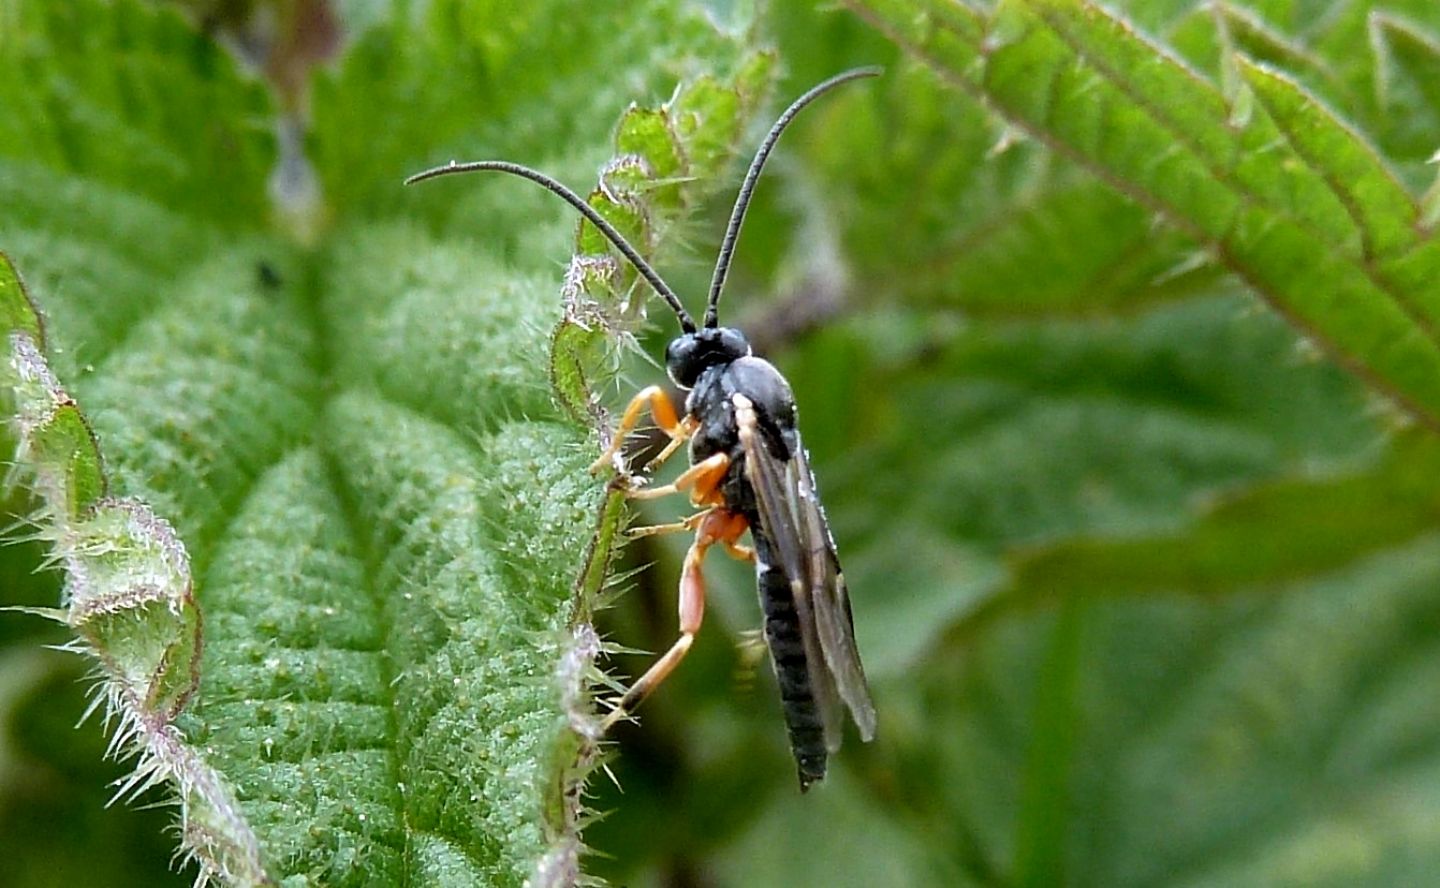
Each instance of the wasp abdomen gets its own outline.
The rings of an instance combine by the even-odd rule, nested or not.
[[[768,540],[756,532],[753,523],[751,528],[756,550],[757,580],[760,601],[765,620],[765,633],[779,687],[787,729],[796,760],[802,791],[825,776],[827,755],[823,723],[812,688],[808,663],[789,578],[780,570],[771,566],[773,554]]]

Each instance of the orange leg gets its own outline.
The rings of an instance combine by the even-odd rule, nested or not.
[[[707,509],[690,516],[678,522],[629,528],[625,532],[625,536],[629,539],[636,539],[644,537],[684,531],[693,531],[711,510]]]
[[[667,394],[658,386],[652,385],[642,390],[632,398],[624,412],[609,445],[589,468],[592,473],[597,473],[613,463],[626,438],[634,429],[647,406],[656,425],[672,438],[666,447],[649,465],[657,465],[675,452],[694,431],[695,423],[687,416],[682,422]]]
[[[717,488],[728,470],[730,463],[729,456],[722,451],[690,467],[671,484],[650,488],[642,488],[630,491],[628,495],[635,499],[651,499],[673,494],[689,491],[692,503],[698,506],[719,504],[716,497]]]
[[[728,553],[737,560],[749,563],[754,563],[756,556],[755,551],[753,547],[739,544],[732,540],[722,540],[721,542]]]
[[[672,672],[688,652],[702,623],[705,603],[705,588],[702,565],[707,550],[716,543],[730,547],[746,530],[748,525],[742,516],[716,508],[703,513],[695,539],[687,553],[681,575],[678,604],[680,637],[629,689],[602,722],[602,731],[606,731],[636,707]]]
[[[685,444],[699,427],[699,421],[688,415],[681,418],[675,430],[665,429],[671,438],[662,451],[646,463],[642,468],[642,472],[647,473],[666,462],[679,448]]]

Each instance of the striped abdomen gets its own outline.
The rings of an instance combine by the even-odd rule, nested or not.
[[[781,695],[782,705],[802,791],[825,776],[827,753],[823,724],[812,689],[808,663],[789,579],[776,565],[777,558],[770,541],[760,529],[758,522],[751,522],[750,528],[756,553],[757,580],[759,597],[765,620],[765,634]]]

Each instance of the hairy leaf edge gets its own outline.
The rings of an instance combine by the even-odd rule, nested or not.
[[[102,709],[105,726],[113,726],[108,753],[136,761],[132,772],[117,783],[114,799],[133,799],[155,786],[167,785],[179,801],[180,857],[197,862],[196,886],[216,881],[241,886],[273,884],[262,863],[258,842],[227,783],[186,740],[175,722],[199,685],[202,640],[202,616],[194,596],[188,551],[172,526],[140,500],[109,496],[99,442],[79,407],[55,378],[45,357],[42,319],[12,261],[0,252],[0,321],[6,325],[8,353],[0,389],[8,399],[16,452],[10,483],[25,483],[38,501],[30,520],[36,537],[49,544],[49,562],[64,572],[62,607],[30,611],[66,624],[76,635],[66,648],[94,659],[96,680],[88,715]]]

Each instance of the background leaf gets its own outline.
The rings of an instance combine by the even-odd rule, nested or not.
[[[645,761],[615,765],[627,792],[591,835],[604,846],[632,835],[661,838],[620,845],[622,861],[650,852],[650,868],[616,867],[623,881],[681,882],[707,872],[723,883],[828,884],[851,872],[881,884],[1384,884],[1425,877],[1425,854],[1404,851],[1436,810],[1416,781],[1434,770],[1428,705],[1397,721],[1347,696],[1319,705],[1321,688],[1411,688],[1428,655],[1397,654],[1395,610],[1426,620],[1431,492],[1426,482],[1430,432],[1392,440],[1377,427],[1375,405],[1353,380],[1315,362],[1315,349],[1242,297],[1204,238],[1130,203],[1043,145],[1087,124],[1096,146],[1122,146],[1139,132],[1088,105],[1098,88],[1057,95],[1032,138],[931,79],[935,73],[1010,111],[983,79],[999,54],[1055,4],[1000,4],[999,9],[855,3],[931,72],[900,66],[876,94],[856,95],[805,144],[756,217],[776,234],[748,232],[753,281],[779,280],[778,306],[750,309],[749,325],[805,331],[790,318],[856,315],[784,353],[856,599],[858,630],[882,703],[877,749],[843,750],[836,811],[790,803],[783,756],[754,752],[776,730],[763,700],[730,689],[746,658],[696,645],[708,673],[656,700],[634,742]],[[1408,189],[1407,213],[1426,183],[1390,136],[1362,47],[1369,4],[1324,8],[1226,4],[1223,13],[1258,24],[1245,38],[1303,82],[1363,121]],[[1216,96],[1241,83],[1221,17],[1135,1],[1123,13],[1209,65]],[[886,52],[839,15],[820,28],[798,12],[780,50],[815,66],[792,74],[797,82]],[[1307,288],[1343,328],[1363,312],[1396,310],[1342,295],[1318,276]],[[754,626],[743,575],[735,575],[718,606],[730,626]],[[667,623],[658,615],[629,629],[658,647]],[[1300,141],[1341,132],[1323,116],[1294,132]],[[1390,774],[1388,742],[1405,746],[1405,778]],[[1323,164],[1341,164],[1354,135],[1323,149]],[[673,808],[730,810],[674,823]],[[823,821],[825,853],[817,859],[810,818]],[[1171,64],[1140,45],[1134,65]],[[775,776],[770,784],[735,776],[759,766]],[[1104,167],[1098,170],[1133,196],[1136,185]],[[1407,324],[1396,342],[1418,342],[1420,324]],[[1349,640],[1306,646],[1333,630]],[[1364,720],[1365,739],[1339,749]],[[1417,278],[1414,305],[1431,297]]]

